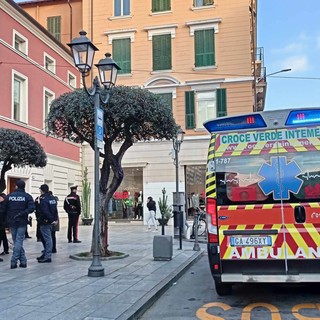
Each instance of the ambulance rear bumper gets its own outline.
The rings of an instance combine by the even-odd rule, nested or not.
[[[221,274],[221,282],[240,283],[301,283],[316,282],[320,282],[320,273],[303,273],[292,275],[286,274],[288,275],[254,275],[240,274],[235,273],[231,274]]]

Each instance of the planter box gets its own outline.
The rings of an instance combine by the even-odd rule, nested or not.
[[[164,235],[155,235],[153,241],[153,254],[154,260],[171,260],[173,255],[173,240],[172,236]]]

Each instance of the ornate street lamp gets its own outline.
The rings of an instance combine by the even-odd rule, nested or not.
[[[173,138],[173,148],[175,152],[174,155],[174,160],[176,175],[176,190],[175,205],[174,203],[176,214],[177,216],[175,220],[178,222],[179,230],[179,244],[180,242],[179,248],[181,251],[182,247],[182,235],[183,219],[181,210],[182,204],[180,203],[179,186],[179,161],[178,156],[184,137],[185,132],[180,127],[177,132],[175,138]]]
[[[98,69],[101,82],[106,93],[105,99],[101,95],[102,90],[97,75],[93,81],[93,85],[91,89],[87,89],[85,78],[89,75],[92,68],[95,51],[99,51],[86,36],[86,31],[80,31],[80,37],[73,39],[68,45],[71,49],[75,65],[78,69],[82,76],[82,81],[85,89],[89,96],[94,96],[94,124],[95,128],[94,151],[94,187],[94,219],[93,242],[93,256],[92,263],[88,270],[88,276],[93,277],[97,277],[104,276],[104,269],[100,261],[99,238],[100,203],[99,194],[99,148],[102,148],[103,142],[103,111],[100,107],[100,101],[105,104],[108,102],[110,95],[110,89],[116,84],[117,73],[120,68],[111,58],[111,54],[107,53],[105,58],[100,60],[98,64],[95,65]]]

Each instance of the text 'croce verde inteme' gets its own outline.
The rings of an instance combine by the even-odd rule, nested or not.
[[[224,134],[220,135],[221,144],[247,143],[253,142],[275,141],[280,140],[301,139],[316,138],[320,138],[320,127],[315,128],[302,128],[291,130],[283,129],[285,130],[271,131],[255,132]]]

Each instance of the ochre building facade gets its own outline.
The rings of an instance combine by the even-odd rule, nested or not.
[[[85,30],[88,36],[99,50],[95,58],[96,63],[107,51],[122,68],[116,84],[141,87],[160,95],[172,108],[174,117],[185,132],[185,137],[179,153],[179,185],[186,211],[190,205],[191,193],[197,194],[201,198],[204,192],[204,177],[209,136],[203,126],[203,121],[221,116],[252,112],[255,104],[256,61],[256,2],[251,0],[226,1],[222,0],[94,0],[81,0],[83,1],[33,1],[22,4],[24,9],[48,27],[48,17],[61,15],[61,42],[67,43],[71,28],[74,38],[76,28]],[[176,189],[175,172],[172,156],[172,142],[152,142],[137,143],[128,150],[123,160],[126,176],[118,192],[128,191],[132,197],[135,192],[142,192],[144,200],[151,194],[157,201],[161,194],[161,190],[165,187],[169,196],[169,201],[173,203],[173,195]],[[83,160],[92,173],[92,153],[87,149]],[[74,9],[71,21],[67,2]],[[119,204],[114,204],[113,211],[119,211]]]

